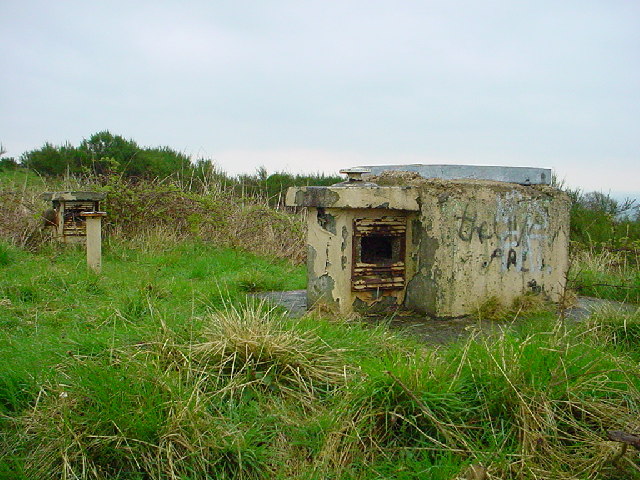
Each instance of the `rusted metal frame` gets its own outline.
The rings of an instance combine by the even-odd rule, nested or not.
[[[62,231],[63,236],[86,236],[86,225],[85,220],[81,216],[82,212],[95,211],[99,208],[99,201],[68,201],[64,203],[62,211],[63,230]]]
[[[406,219],[395,217],[383,217],[378,218],[354,219],[353,224],[352,255],[352,290],[356,291],[377,290],[394,290],[403,289],[405,285],[405,264],[404,260],[406,253]],[[362,237],[375,236],[393,237],[398,239],[398,258],[403,260],[386,264],[374,264],[361,262],[362,254],[361,249]]]

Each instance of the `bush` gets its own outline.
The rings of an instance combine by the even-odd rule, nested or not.
[[[213,197],[186,192],[171,182],[150,181],[130,182],[118,177],[111,176],[103,189],[108,194],[103,206],[108,213],[105,223],[107,233],[122,235],[131,237],[152,229],[165,228],[175,235],[192,235],[212,238],[225,215],[221,202]]]
[[[192,166],[188,157],[167,147],[145,148],[139,147],[135,141],[126,139],[121,136],[112,134],[108,131],[103,131],[92,135],[89,139],[84,139],[79,146],[75,147],[68,143],[61,146],[56,146],[47,142],[43,147],[24,153],[21,158],[22,165],[38,172],[43,175],[56,176],[67,174],[91,174],[99,176],[106,176],[114,174],[132,178],[164,178],[182,172]]]
[[[639,212],[634,200],[626,200],[620,203],[608,195],[598,192],[582,193],[578,191],[567,191],[572,198],[571,221],[571,240],[582,245],[605,245],[615,248],[624,247],[627,243],[640,240],[640,217],[633,219],[633,212]]]
[[[232,192],[200,193],[196,191],[186,191],[176,182],[146,181],[130,182],[117,177],[109,177],[109,183],[103,188],[108,194],[103,206],[108,212],[105,222],[105,230],[108,235],[142,239],[154,237],[161,241],[167,242],[194,237],[223,246],[229,246],[251,252],[286,259],[295,264],[303,263],[305,256],[304,223],[300,215],[277,211],[253,199],[238,199]]]
[[[42,229],[42,220],[43,202],[39,200],[35,194],[30,192],[18,192],[0,191],[0,239],[15,245],[33,250],[38,248],[46,237]]]
[[[305,260],[305,233],[303,219],[299,216],[293,215],[278,211],[264,205],[254,204],[237,209],[228,222],[229,244],[237,248],[245,249],[249,251],[288,259],[297,265]]]

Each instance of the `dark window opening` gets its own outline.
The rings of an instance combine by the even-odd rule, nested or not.
[[[353,255],[352,272],[352,291],[383,290],[399,290],[405,287],[405,267],[404,263],[406,236],[406,217],[397,217],[384,216],[377,218],[364,218],[354,219]]]
[[[82,236],[86,235],[86,224],[85,219],[80,215],[84,212],[99,210],[99,202],[69,202],[64,206],[63,213],[63,235],[68,236]]]
[[[378,264],[391,262],[393,259],[393,243],[394,237],[388,236],[373,235],[371,236],[361,237],[361,261],[365,263],[374,264]]]

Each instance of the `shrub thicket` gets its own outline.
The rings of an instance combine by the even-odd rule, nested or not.
[[[219,191],[232,192],[238,197],[246,197],[257,198],[272,205],[284,205],[284,195],[288,187],[300,185],[329,185],[341,181],[342,177],[320,174],[303,175],[280,172],[269,174],[264,167],[258,168],[255,174],[246,174],[231,176],[217,169],[211,160],[200,159],[192,163],[189,157],[168,147],[139,147],[135,141],[112,134],[108,131],[101,131],[84,140],[76,147],[68,143],[58,146],[48,143],[41,147],[24,153],[21,157],[21,165],[35,171],[41,175],[57,177],[68,175],[92,176],[91,181],[106,183],[114,176],[130,179],[165,179],[169,177],[179,181],[182,189],[190,191]],[[17,163],[11,159],[4,159],[0,164],[2,168],[16,167]]]
[[[231,176],[219,170],[211,160],[202,159],[192,164],[188,157],[167,147],[141,148],[134,141],[103,131],[93,135],[76,147],[69,144],[58,146],[47,143],[41,148],[25,153],[10,181],[6,171],[0,181],[0,236],[14,244],[35,249],[47,238],[42,231],[42,213],[49,206],[37,198],[42,191],[77,190],[103,191],[108,194],[102,207],[108,212],[104,231],[107,236],[169,242],[193,238],[284,258],[300,264],[304,259],[303,222],[299,212],[284,209],[284,199],[287,188],[296,185],[328,185],[341,181],[340,177],[317,174],[305,175],[282,173],[268,174],[265,168],[259,168],[254,175]]]
[[[301,215],[271,208],[262,200],[238,197],[233,191],[219,189],[214,192],[188,191],[175,182],[144,181],[132,183],[112,176],[110,180],[102,189],[109,193],[104,205],[109,214],[105,221],[105,234],[123,238],[142,238],[157,237],[159,241],[174,241],[195,238],[219,245],[229,246],[243,250],[287,259],[296,264],[303,263],[305,254],[304,223]]]
[[[0,171],[3,170],[14,170],[18,168],[18,163],[12,158],[4,158],[0,159]]]
[[[126,139],[121,136],[112,134],[108,131],[103,131],[94,134],[87,139],[83,140],[80,145],[76,147],[68,143],[58,146],[46,142],[43,147],[26,152],[21,156],[21,164],[43,175],[57,176],[67,174],[87,174],[100,175],[119,174],[127,177],[146,178],[164,178],[190,168],[191,164],[189,157],[168,147],[142,148],[135,141]]]
[[[89,190],[107,192],[107,197],[101,207],[109,213],[103,224],[105,237],[113,239],[131,239],[145,243],[168,243],[195,239],[217,245],[234,247],[243,250],[287,259],[296,265],[302,263],[305,257],[304,222],[301,213],[270,207],[265,194],[243,197],[238,194],[237,184],[225,184],[215,177],[182,179],[128,179],[115,175],[98,177],[67,178],[62,180],[32,178],[20,175],[16,182],[0,183],[0,237],[15,245],[35,251],[46,244],[49,237],[44,229],[43,213],[51,206],[39,197],[40,192],[55,190]],[[225,177],[230,183],[233,178]]]
[[[598,192],[582,193],[578,191],[568,191],[573,201],[571,212],[572,268],[570,279],[570,284],[579,294],[616,300],[640,303],[640,212],[634,200],[617,201],[609,195]]]
[[[614,199],[609,195],[598,192],[581,193],[580,191],[567,191],[572,198],[571,221],[571,241],[581,245],[598,245],[608,248],[625,248],[634,243],[640,242],[640,212],[635,201],[630,199],[620,202]]]

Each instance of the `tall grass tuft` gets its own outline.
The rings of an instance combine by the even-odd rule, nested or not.
[[[635,359],[640,359],[640,309],[636,308],[635,310],[609,305],[596,310],[588,319],[584,324],[583,328],[598,341],[610,347],[615,351],[620,351],[632,355]]]
[[[640,426],[640,376],[635,362],[612,355],[600,343],[559,326],[552,331],[536,333],[520,337],[505,332],[497,338],[475,338],[452,346],[440,353],[433,352],[417,356],[389,356],[368,360],[363,366],[364,379],[352,384],[341,408],[341,426],[330,435],[322,453],[330,468],[347,471],[355,467],[364,476],[387,469],[387,462],[397,463],[409,455],[414,462],[417,458],[428,478],[452,478],[451,471],[463,472],[471,466],[483,468],[488,478],[543,479],[568,478],[633,478],[639,474],[637,451],[618,458],[620,446],[607,439],[608,430],[637,431]]]
[[[248,391],[284,395],[310,403],[345,382],[344,362],[341,350],[330,348],[311,332],[287,327],[286,320],[261,303],[251,302],[243,307],[228,306],[224,311],[213,313],[205,330],[206,341],[195,345],[193,349],[194,357],[203,369],[213,373],[225,383],[225,392],[231,397]]]
[[[45,384],[32,407],[12,420],[16,433],[6,448],[14,458],[24,458],[19,464],[25,478],[76,478],[81,479],[128,478],[238,478],[255,479],[270,478],[274,468],[273,443],[279,441],[281,418],[299,408],[314,412],[316,402],[344,384],[346,379],[340,350],[332,349],[310,332],[287,328],[285,321],[261,304],[249,304],[242,308],[231,307],[210,317],[201,342],[194,345],[180,343],[174,333],[166,329],[154,340],[89,356],[71,356],[60,365],[63,382]]]
[[[13,262],[15,254],[12,248],[7,244],[3,241],[0,240],[0,267],[6,266]]]
[[[569,285],[576,290],[579,294],[619,301],[623,301],[637,304],[640,303],[640,273],[637,251],[634,256],[625,251],[613,251],[609,249],[601,249],[591,246],[590,248],[574,249],[572,256],[572,264],[569,281]]]

